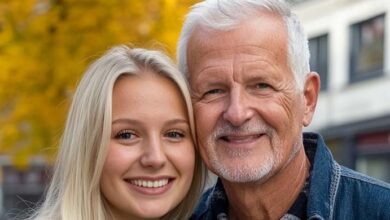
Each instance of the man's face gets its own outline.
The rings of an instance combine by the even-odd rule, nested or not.
[[[281,17],[271,14],[264,14],[260,18],[244,21],[239,28],[223,32],[198,29],[190,39],[187,53],[191,87],[201,155],[208,167],[219,176],[231,182],[250,182],[263,181],[288,164],[302,144],[301,139],[302,126],[307,118],[304,113],[305,97],[296,86],[293,74],[288,64],[287,53],[287,32]]]

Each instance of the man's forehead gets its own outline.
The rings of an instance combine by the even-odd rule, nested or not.
[[[246,27],[227,31],[216,31],[199,29],[199,32],[193,34],[189,42],[187,53],[187,60],[190,77],[194,74],[216,65],[230,65],[232,60],[237,61],[244,60],[245,62],[249,62],[257,60],[273,59],[283,63],[287,62],[287,34],[283,23],[276,22],[278,27],[274,27],[275,23],[274,21],[260,21],[266,25],[260,26],[260,23],[252,22],[246,25]]]
[[[219,50],[221,51],[229,47],[246,46],[255,48],[256,46],[261,47],[286,41],[287,37],[287,30],[282,18],[273,14],[267,13],[260,17],[253,18],[252,20],[246,20],[241,22],[240,25],[232,29],[224,30],[213,30],[209,28],[198,26],[197,27],[189,39],[187,51],[187,59],[191,60],[194,55],[207,53],[212,50]],[[248,51],[249,53],[252,49],[250,47]],[[265,41],[267,45],[262,45]]]

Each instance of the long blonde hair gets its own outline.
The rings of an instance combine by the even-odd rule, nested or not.
[[[187,107],[189,120],[194,142],[195,136],[193,113],[187,82],[167,56],[160,52],[142,49],[131,49],[125,46],[118,46],[111,49],[88,68],[77,87],[68,115],[51,183],[48,189],[45,200],[40,208],[30,219],[87,220],[102,220],[109,219],[110,215],[100,190],[100,178],[107,152],[111,129],[112,93],[114,84],[122,74],[140,74],[144,68],[167,77],[175,83],[181,92]],[[206,170],[198,153],[196,152],[194,176],[188,195],[177,207],[166,215],[162,219],[188,219],[198,199],[202,192],[205,180]]]

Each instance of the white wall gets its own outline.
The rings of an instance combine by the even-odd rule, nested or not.
[[[303,22],[306,31],[309,38],[314,37],[328,33],[328,57],[329,63],[328,74],[328,91],[321,92],[314,119],[308,130],[316,130],[331,126],[341,125],[345,123],[377,117],[390,114],[390,35],[390,0],[312,0],[295,6],[293,10]],[[385,51],[384,76],[355,83],[349,85],[349,34],[351,25],[385,13],[386,13]]]

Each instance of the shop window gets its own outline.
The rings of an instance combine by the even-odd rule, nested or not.
[[[384,41],[385,15],[380,15],[375,17],[353,25],[351,26],[350,63],[350,82],[354,82],[376,77],[383,75],[384,57]]]
[[[387,131],[382,131],[370,133],[358,134],[356,138],[357,147],[358,153],[358,157],[356,163],[356,169],[359,171],[384,181],[390,182],[390,130],[385,130]]]
[[[357,158],[356,165],[356,170],[363,173],[376,178],[390,183],[390,159],[389,161],[390,154],[383,154],[379,155],[368,155],[360,156]]]
[[[357,140],[357,148],[360,154],[373,154],[390,153],[390,130],[384,130],[386,131],[381,131],[370,133],[368,133],[358,134],[356,138]],[[389,160],[390,162],[390,157]]]
[[[320,74],[321,82],[321,91],[323,91],[327,89],[328,79],[328,35],[323,35],[321,36],[309,39],[310,61],[310,67],[311,71],[315,71]]]

